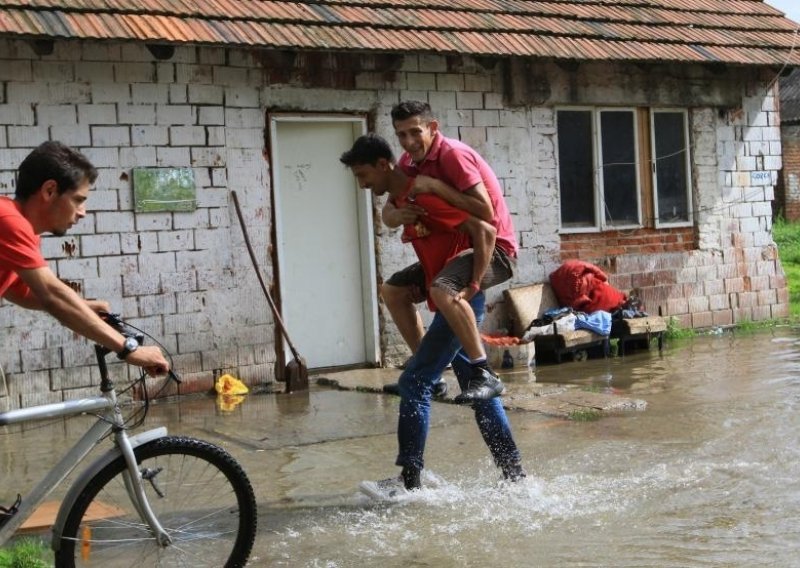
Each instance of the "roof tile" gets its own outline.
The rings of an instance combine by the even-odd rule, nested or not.
[[[517,55],[553,58],[658,61],[701,61],[748,65],[800,65],[800,42],[797,24],[783,17],[780,11],[760,0],[595,0],[399,0],[390,3],[386,0],[204,0],[0,0],[0,37],[124,40],[261,47],[265,48],[460,53],[484,55]]]

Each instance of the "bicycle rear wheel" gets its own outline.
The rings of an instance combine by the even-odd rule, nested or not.
[[[135,453],[150,506],[173,542],[166,547],[159,547],[146,523],[141,520],[126,489],[127,470],[123,457],[116,459],[92,478],[73,506],[65,523],[59,549],[56,553],[56,566],[69,568],[88,566],[149,568],[179,566],[237,567],[245,565],[253,545],[257,524],[256,504],[253,489],[241,466],[225,450],[204,441],[180,437],[163,437],[136,448]]]

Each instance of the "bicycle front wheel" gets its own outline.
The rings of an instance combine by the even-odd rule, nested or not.
[[[124,459],[120,456],[92,478],[76,501],[66,520],[56,560],[56,567],[170,567],[174,566],[209,567],[236,567],[245,565],[253,545],[257,524],[256,504],[253,489],[241,466],[225,450],[204,441],[180,437],[163,437],[136,448],[135,453],[149,503],[161,525],[173,540],[166,548],[158,545],[150,529],[137,512],[126,488],[125,479],[129,476]]]

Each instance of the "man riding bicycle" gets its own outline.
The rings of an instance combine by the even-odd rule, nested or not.
[[[169,371],[169,364],[157,346],[141,346],[126,338],[103,321],[97,312],[108,311],[108,303],[100,301],[84,300],[71,288],[59,279],[48,266],[40,250],[40,234],[48,232],[61,237],[86,214],[85,204],[91,187],[98,175],[97,170],[83,154],[59,142],[49,140],[32,151],[19,166],[14,199],[0,195],[0,296],[25,308],[46,311],[66,327],[90,340],[107,348],[131,365],[142,367],[152,376]]]

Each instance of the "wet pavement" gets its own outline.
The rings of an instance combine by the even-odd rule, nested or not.
[[[624,410],[643,410],[646,406],[646,401],[632,398],[616,393],[601,392],[573,384],[541,383],[537,381],[537,370],[524,366],[520,368],[507,370],[498,370],[506,386],[503,396],[503,405],[509,411],[530,411],[563,418],[578,418],[593,414],[601,415]],[[365,369],[324,374],[315,378],[317,384],[351,391],[381,393],[385,384],[397,382],[399,371],[395,369]],[[456,378],[452,370],[443,374],[449,388],[446,397],[440,402],[452,403],[455,396],[460,392]]]
[[[538,367],[532,372],[508,376],[505,404],[530,477],[514,486],[501,483],[468,409],[441,402],[434,406],[425,463],[438,482],[407,501],[377,504],[356,491],[359,481],[395,475],[397,397],[373,392],[400,372],[328,374],[328,386],[316,383],[309,393],[251,395],[230,411],[221,410],[213,398],[195,397],[152,406],[147,426],[168,425],[170,431],[219,442],[242,462],[253,482],[259,503],[259,535],[251,565],[296,567],[425,566],[797,566],[800,527],[800,333],[791,327],[755,333],[728,333],[669,343],[663,353],[653,350],[616,358]],[[32,485],[68,441],[76,438],[88,421],[75,419],[32,430],[0,431],[0,502]]]

